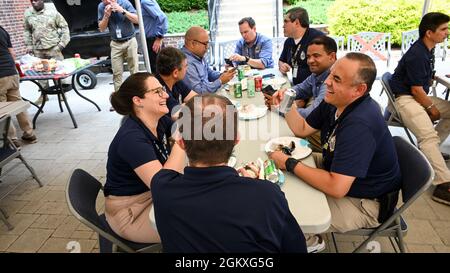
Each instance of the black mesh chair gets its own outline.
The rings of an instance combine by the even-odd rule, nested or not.
[[[404,125],[395,103],[395,96],[390,87],[389,82],[392,76],[391,72],[387,72],[382,75],[381,82],[384,91],[385,91],[388,98],[388,107],[386,108],[387,112],[387,114],[385,111],[385,118],[388,125],[389,126],[402,127],[405,131],[410,141],[414,146],[416,144],[415,143],[407,127]]]
[[[23,163],[30,172],[41,188],[42,184],[34,170],[27,162],[21,154],[20,149],[16,147],[8,136],[8,131],[10,126],[11,120],[11,116],[7,115],[0,118],[0,175],[4,166],[13,160],[17,158]],[[0,209],[0,218],[6,225],[9,230],[13,230],[13,226],[7,221],[8,216],[4,210]],[[16,189],[20,184],[10,190],[1,197],[0,200],[2,199],[11,192]]]
[[[407,225],[401,215],[413,202],[429,188],[434,177],[434,172],[426,157],[416,147],[405,140],[405,139],[398,136],[393,137],[397,153],[402,176],[401,192],[402,196],[403,204],[394,211],[395,212],[377,228],[361,229],[337,234],[346,235],[352,235],[369,236],[353,252],[361,252],[367,244],[379,236],[388,237],[395,251],[397,251],[392,238],[394,238],[395,242],[402,253],[405,253],[405,248],[403,238],[407,231]],[[337,253],[338,251],[334,233],[332,233],[333,242]]]
[[[66,192],[66,199],[70,210],[73,215],[84,224],[99,234],[99,245],[101,253],[122,252],[134,253],[139,252],[161,252],[161,244],[147,244],[131,242],[122,238],[111,229],[107,222],[104,214],[99,215],[96,209],[96,203],[97,197],[100,191],[103,188],[101,183],[95,178],[83,170],[77,168],[72,174],[67,185]]]

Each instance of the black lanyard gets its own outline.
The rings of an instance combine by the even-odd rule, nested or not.
[[[297,66],[297,59],[298,53],[301,48],[301,41],[300,41],[296,48],[295,52],[292,55],[293,48],[291,48],[291,62],[294,67]],[[294,39],[294,43],[295,45],[295,41]]]
[[[329,168],[333,159],[336,141],[336,133],[339,123],[351,112],[370,95],[367,93],[350,104],[345,109],[337,119],[333,122],[328,130],[322,149],[323,149],[323,161],[325,166]]]
[[[153,143],[153,145],[157,150],[159,155],[161,155],[162,163],[163,164],[167,161],[169,154],[168,143],[167,139],[166,134],[163,134],[162,141],[158,141],[158,136],[153,136],[153,135],[146,125],[138,118],[134,116],[129,116],[134,120],[135,120],[142,129],[149,140],[149,143]],[[158,133],[158,128],[157,130],[157,135]],[[154,138],[156,137],[156,141]]]

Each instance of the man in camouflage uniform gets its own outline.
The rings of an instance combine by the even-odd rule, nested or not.
[[[70,42],[70,34],[67,22],[61,14],[54,9],[45,7],[43,0],[30,0],[32,6],[25,11],[24,18],[24,27],[25,31],[24,36],[27,49],[27,53],[33,53],[37,58],[63,60],[64,58],[61,52],[64,47]],[[44,88],[48,88],[48,81],[39,81]]]

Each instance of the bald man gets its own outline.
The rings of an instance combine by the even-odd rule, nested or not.
[[[195,91],[200,94],[207,93],[214,93],[224,84],[230,81],[235,76],[235,69],[226,70],[221,74],[220,72],[212,70],[204,57],[208,49],[209,39],[207,31],[199,26],[193,26],[185,33],[185,44],[182,50],[187,57],[188,67],[186,75],[183,81],[190,89]]]

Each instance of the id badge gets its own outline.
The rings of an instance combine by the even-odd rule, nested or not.
[[[297,78],[298,66],[294,66],[292,70],[292,76],[293,78]]]
[[[116,35],[117,39],[121,39],[122,37],[121,29],[120,28],[116,28]]]

